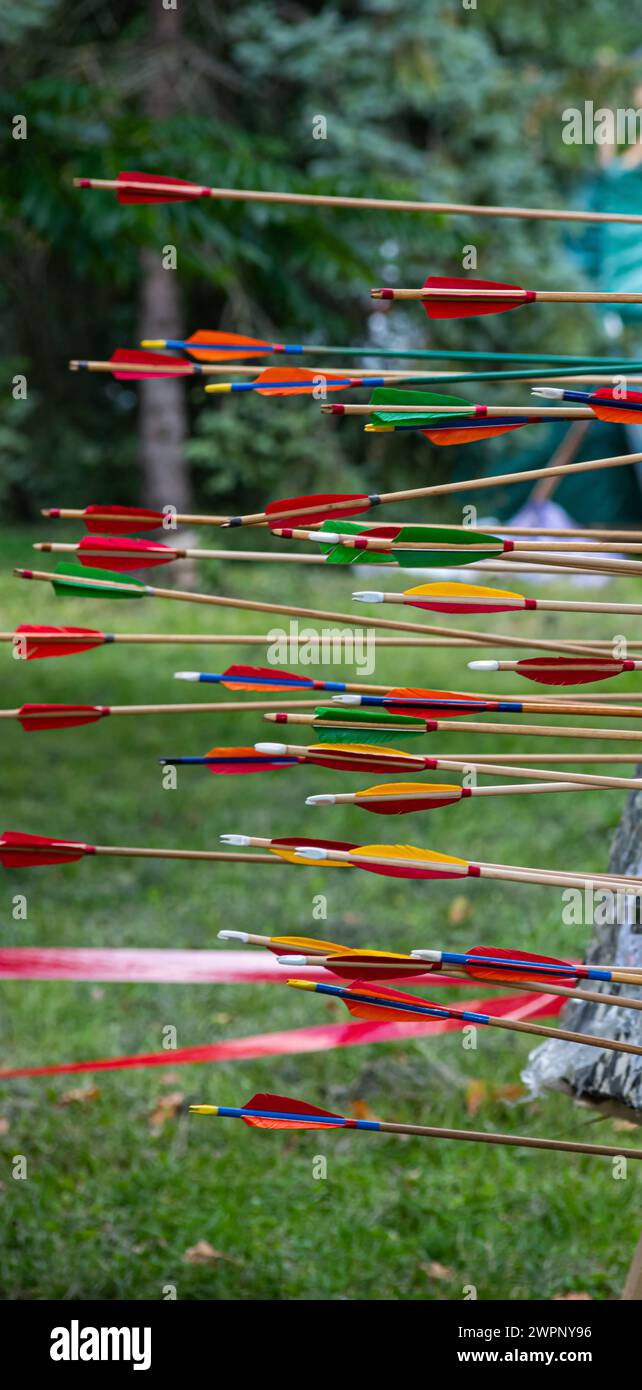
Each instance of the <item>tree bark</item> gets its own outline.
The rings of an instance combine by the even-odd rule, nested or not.
[[[188,435],[188,421],[184,380],[147,380],[140,382],[139,413],[139,451],[145,504],[155,508],[172,505],[182,512],[191,510],[191,491],[185,448]],[[165,9],[159,0],[152,0],[149,7],[150,39],[148,50],[148,76],[142,107],[148,119],[161,121],[173,115],[180,106],[179,86],[181,71],[180,41],[182,29],[182,9]],[[178,270],[164,269],[162,262],[162,247],[144,248],[141,254],[139,321],[139,338],[181,338],[184,334],[181,291]]]
[[[564,1090],[613,1112],[642,1112],[642,1057],[597,1050],[588,1046],[551,1041],[536,1049],[530,1056],[523,1078],[532,1091],[538,1092],[547,1087]],[[642,926],[640,922],[640,900],[634,897],[622,897],[614,921],[604,925],[595,923],[586,959],[592,965],[607,964],[642,968]],[[561,1016],[562,1027],[642,1044],[642,1012],[576,1001],[566,1005]],[[634,791],[629,796],[611,848],[608,870],[625,875],[642,873],[642,792]],[[592,982],[591,989],[642,997],[639,988],[628,985],[606,984],[602,986]],[[599,896],[595,916],[600,917]],[[635,776],[642,775],[639,767]]]

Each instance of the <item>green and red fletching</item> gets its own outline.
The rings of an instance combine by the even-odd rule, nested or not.
[[[121,581],[119,573],[97,569],[93,572],[91,579],[87,576],[85,567],[71,562],[61,562],[56,568],[51,577],[53,589],[57,596],[65,596],[69,594],[82,597],[117,599],[138,599],[145,597],[146,587],[140,580],[130,577],[125,581]],[[30,571],[23,571],[24,577],[30,577]],[[93,584],[94,579],[99,583]]]
[[[535,299],[534,293],[526,291],[517,285],[481,279],[470,279],[459,277],[430,276],[425,280],[422,288],[444,290],[515,291],[514,300],[508,295],[500,299],[487,299],[481,293],[479,299],[455,295],[450,300],[446,295],[433,298],[428,298],[422,301],[428,317],[433,320],[460,318],[507,312]]]
[[[63,840],[11,831],[5,831],[0,838],[0,863],[6,868],[37,866],[74,862],[89,854],[95,853],[95,847],[84,843]]]
[[[96,722],[110,714],[109,706],[102,706],[63,704],[46,704],[23,704],[18,713],[18,720],[26,732],[76,727]]]
[[[20,653],[20,659],[31,660],[65,656],[93,649],[105,643],[105,634],[100,631],[78,627],[63,627],[22,624],[15,628],[14,645]],[[68,637],[69,641],[51,639],[56,637]]]
[[[492,419],[484,418],[478,423],[471,411],[472,401],[449,394],[388,387],[379,387],[374,390],[371,397],[371,405],[378,407],[373,413],[373,423],[384,427],[417,428],[435,445],[444,446],[467,443],[489,438],[524,426],[528,420],[506,423],[502,418]],[[402,405],[417,407],[416,415],[396,408]],[[435,411],[434,406],[449,407],[452,415],[443,410]],[[425,414],[420,411],[425,406]]]
[[[632,660],[619,660],[608,658],[597,658],[592,661],[590,657],[580,658],[565,657],[553,658],[538,657],[519,660],[514,667],[516,673],[536,683],[553,686],[565,686],[598,682],[636,669],[636,662]]]

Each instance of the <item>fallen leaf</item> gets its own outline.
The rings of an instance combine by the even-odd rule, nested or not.
[[[149,1116],[149,1124],[151,1129],[157,1131],[161,1129],[168,1120],[174,1118],[184,1101],[184,1093],[176,1091],[163,1096],[158,1100],[154,1109]]]
[[[214,1248],[205,1240],[201,1239],[196,1244],[185,1251],[183,1258],[183,1262],[190,1264],[201,1264],[223,1260],[238,1264],[242,1262],[235,1257],[230,1256]]]
[[[58,1104],[63,1106],[78,1103],[86,1103],[97,1099],[101,1094],[100,1089],[96,1086],[89,1086],[82,1088],[76,1088],[61,1094],[58,1098]]]
[[[464,895],[458,895],[453,900],[448,911],[447,918],[449,925],[456,926],[463,924],[473,913],[473,907],[469,898]]]
[[[639,1130],[640,1126],[634,1122],[624,1119],[620,1119],[613,1121],[613,1129],[619,1132],[630,1131],[635,1131]]]
[[[419,1264],[419,1268],[430,1278],[442,1281],[451,1281],[455,1276],[455,1272],[452,1268],[447,1267],[436,1261],[429,1261],[431,1262]]]
[[[553,1301],[592,1301],[592,1297],[588,1292],[580,1291],[578,1292],[571,1292],[564,1294],[558,1294],[553,1296]]]
[[[476,1115],[484,1101],[488,1098],[488,1084],[483,1079],[472,1079],[467,1085],[465,1090],[466,1108],[467,1115],[472,1118]]]
[[[8,1133],[10,1128],[10,1123],[9,1118],[0,1116],[0,1135],[4,1135]]]
[[[351,1110],[353,1117],[359,1120],[366,1120],[370,1118],[372,1113],[368,1104],[365,1100],[361,1100],[357,1099],[351,1103]]]

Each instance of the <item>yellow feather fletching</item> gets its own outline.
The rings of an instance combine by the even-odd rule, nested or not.
[[[468,868],[468,861],[462,859],[409,845],[370,844],[359,847],[351,853],[361,858],[382,858],[407,861],[425,862],[447,865],[454,865]]]
[[[443,793],[447,795],[457,794],[461,793],[461,786],[454,784],[394,783],[374,786],[357,792],[356,797],[365,799],[369,797],[388,796],[394,799],[412,794],[420,794],[431,796]]]
[[[423,596],[435,598],[456,598],[466,597],[482,599],[493,599],[512,600],[524,602],[524,596],[514,591],[506,591],[499,588],[459,584],[454,582],[444,582],[418,586],[404,591],[405,596]]]

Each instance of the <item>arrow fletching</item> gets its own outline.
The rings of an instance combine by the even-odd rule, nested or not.
[[[209,195],[209,188],[188,181],[166,176],[153,175],[138,171],[121,171],[117,178],[117,201],[123,205],[174,202],[195,199]],[[148,184],[153,186],[148,190],[132,187],[130,185]],[[79,179],[79,186],[84,186],[84,181]]]
[[[110,714],[108,707],[86,705],[60,704],[23,704],[18,713],[18,720],[26,732],[76,727],[96,722]]]
[[[354,847],[351,852],[355,864],[363,869],[386,876],[419,879],[454,879],[468,876],[473,867],[465,860],[412,846],[379,844]],[[396,863],[375,863],[374,860],[388,858]],[[322,842],[310,840],[310,844],[322,847]],[[299,846],[304,842],[298,840]]]
[[[361,1020],[380,1021],[384,1018],[390,1020],[407,1020],[410,1015],[424,1016],[435,1011],[441,1016],[446,1017],[451,1016],[451,1011],[447,1006],[435,1004],[428,1000],[383,987],[370,988],[367,982],[355,981],[354,992],[347,992],[340,996],[351,1014]],[[457,1013],[453,1012],[452,1016],[458,1017]]]
[[[456,785],[442,784],[414,784],[393,783],[374,786],[356,793],[355,804],[364,810],[383,815],[400,815],[418,811],[424,811],[454,804],[470,793],[470,789]]]
[[[465,717],[474,711],[484,711],[488,706],[488,702],[471,698],[459,693],[437,690],[406,688],[391,688],[382,700],[395,706],[386,712],[395,719],[398,715],[416,718],[423,706],[433,719]],[[413,702],[404,707],[403,700]],[[375,716],[379,719],[379,710]]]
[[[232,664],[217,679],[217,683],[226,688],[235,690],[240,688],[253,692],[270,692],[275,689],[305,689],[316,688],[321,682],[286,671],[277,671],[273,668],[264,668],[257,666],[238,664]]]
[[[508,295],[500,300],[479,299],[454,296],[451,301],[447,297],[431,298],[422,301],[428,317],[433,320],[439,320],[500,313],[515,309],[537,298],[533,292],[524,291],[520,286],[487,280],[456,277],[429,276],[424,282],[423,288],[444,290],[517,291],[514,301]]]
[[[170,378],[193,375],[196,370],[191,362],[180,356],[161,355],[153,352],[123,349],[117,349],[109,359],[112,365],[114,379],[124,381],[153,379],[158,380],[166,376]]]
[[[475,614],[517,611],[537,607],[536,600],[527,598],[518,593],[488,587],[450,583],[434,583],[405,590],[402,597],[408,605],[436,612]]]
[[[364,966],[368,967],[367,981],[386,980],[398,978],[416,978],[422,974],[421,963],[411,956],[397,953],[372,950],[367,952],[342,948],[340,953],[331,955],[325,962],[325,968],[339,978],[360,979]],[[430,966],[426,964],[425,973],[430,972]]]
[[[314,719],[320,742],[324,742],[325,732],[322,722],[327,721],[329,739],[332,743],[353,742],[356,728],[357,732],[360,725],[376,722],[381,728],[367,730],[367,739],[372,746],[419,736],[426,732],[425,721],[415,715],[391,713],[380,708],[374,712],[369,709],[357,708],[325,708],[321,707],[314,711]],[[334,727],[340,719],[341,725],[350,725],[346,728]]]
[[[161,528],[167,520],[167,514],[150,509],[112,505],[97,505],[91,504],[84,509],[83,521],[88,531],[93,532],[97,530],[103,535],[127,535],[133,531],[149,531]],[[48,509],[47,516],[54,517],[59,514],[59,509]]]
[[[598,682],[636,669],[636,661],[599,658],[593,661],[589,658],[545,658],[526,658],[515,663],[514,669],[520,675],[536,683],[553,686],[564,686]]]
[[[346,389],[352,384],[351,379],[344,376],[333,376],[308,368],[293,368],[280,366],[265,368],[252,383],[252,394],[258,394],[269,396],[281,396],[309,394],[317,389],[322,396],[327,391]]]
[[[257,751],[252,747],[235,747],[227,748],[213,747],[206,755],[208,771],[216,775],[247,774],[297,766],[297,758],[287,755],[271,755]]]
[[[372,426],[375,430],[380,427],[401,429],[418,428],[436,445],[443,446],[467,443],[501,434],[510,430],[523,427],[528,421],[499,417],[477,421],[470,417],[471,401],[449,394],[385,387],[379,387],[372,392],[371,405],[380,407],[373,412]],[[401,405],[417,406],[417,414],[412,416],[395,408]],[[431,412],[431,406],[451,406],[453,417],[441,412]],[[421,407],[425,407],[426,415],[419,413]]]
[[[480,946],[471,948],[467,955],[469,959],[465,966],[466,973],[472,977],[488,981],[526,978],[537,982],[550,983],[552,978],[556,982],[572,986],[577,980],[577,973],[572,965],[557,959],[522,951],[511,951],[498,948]],[[560,968],[552,974],[537,968],[546,965]],[[484,963],[485,957],[488,963]]]
[[[598,419],[610,422],[640,424],[641,420],[642,393],[628,390],[618,396],[617,392],[618,388],[608,387],[603,387],[591,393],[589,399],[591,408]],[[626,411],[626,401],[637,403],[639,409]],[[610,405],[600,403],[601,401],[610,402]]]
[[[345,868],[345,861],[328,859],[315,861],[296,853],[296,849],[308,846],[318,847],[328,851],[337,850],[343,852],[348,852],[356,848],[353,843],[292,836],[275,838],[270,841],[269,850],[287,862],[309,867],[314,864]]]
[[[90,535],[82,538],[77,547],[78,562],[85,567],[99,569],[105,561],[112,565],[114,573],[159,566],[172,562],[178,557],[176,549],[156,541],[132,538],[121,539],[116,536],[100,536]]]
[[[95,847],[83,843],[63,840],[11,831],[5,831],[0,838],[0,863],[6,868],[38,866],[73,862],[89,854],[95,853]]]
[[[198,330],[183,342],[183,348],[192,357],[200,362],[234,361],[250,357],[254,358],[272,354],[283,350],[283,345],[270,343],[265,341],[225,331]]]
[[[304,762],[336,770],[381,773],[416,770],[416,766],[411,756],[393,748],[383,750],[371,744],[343,744],[329,741],[303,750],[305,754]]]
[[[56,596],[64,596],[69,593],[82,597],[118,599],[137,599],[145,597],[146,587],[142,581],[129,577],[126,582],[121,581],[118,573],[97,568],[91,578],[100,581],[100,585],[93,585],[91,580],[87,577],[85,567],[71,562],[63,562],[58,564],[50,579]],[[24,577],[30,577],[30,571],[22,571]]]
[[[64,656],[90,650],[105,643],[105,634],[97,630],[78,627],[62,627],[22,624],[15,628],[14,642],[21,654],[21,659],[30,660]],[[51,641],[52,637],[62,637],[69,636],[69,643],[63,640]]]
[[[246,1111],[260,1111],[267,1112],[262,1116],[241,1113],[240,1117],[248,1126],[266,1129],[326,1129],[329,1123],[334,1121],[338,1124],[344,1124],[346,1120],[332,1112],[298,1100],[269,1093],[257,1093],[242,1109]]]
[[[365,494],[343,494],[337,493],[305,495],[268,503],[265,510],[268,525],[281,527],[286,513],[312,509],[306,512],[304,525],[308,526],[318,524],[329,518],[340,518],[356,515],[370,509],[373,504],[372,498]],[[328,513],[328,504],[332,505]]]

